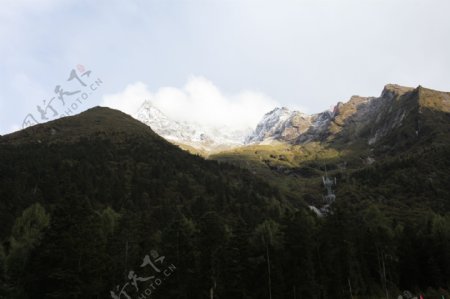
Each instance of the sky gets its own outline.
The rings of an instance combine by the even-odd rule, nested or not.
[[[440,0],[194,0],[0,0],[0,135],[21,129],[25,123],[42,122],[66,115],[73,115],[98,105],[112,107],[131,114],[146,100],[152,101],[167,115],[178,120],[194,120],[200,123],[240,127],[255,126],[265,113],[278,106],[284,106],[307,113],[315,113],[329,109],[339,101],[347,101],[352,95],[379,96],[385,84],[392,83],[414,87],[419,85],[450,92],[450,0]]]

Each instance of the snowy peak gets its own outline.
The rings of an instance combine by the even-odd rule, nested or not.
[[[136,119],[149,126],[159,135],[172,142],[191,146],[199,150],[208,151],[220,150],[243,145],[245,138],[251,131],[251,129],[239,131],[224,127],[207,126],[195,123],[176,121],[170,118],[155,106],[147,99],[134,116]]]
[[[265,114],[262,119],[258,124],[253,134],[247,137],[246,143],[260,142],[268,138],[271,138],[276,135],[281,133],[283,125],[292,115],[292,111],[285,107],[280,108],[276,108],[268,113]]]
[[[190,141],[195,134],[195,130],[191,129],[188,125],[172,120],[166,116],[166,115],[153,105],[150,101],[146,100],[142,105],[135,116],[136,119],[149,126],[158,134],[163,137],[167,139],[177,141],[177,140]]]
[[[170,122],[169,118],[164,114],[157,108],[148,100],[146,100],[142,105],[138,111],[137,115],[138,117],[149,121],[154,120],[158,120],[166,122]]]
[[[264,116],[253,133],[247,137],[246,142],[247,144],[254,143],[270,143],[274,141],[290,142],[295,143],[300,137],[303,142],[312,138],[311,134],[318,134],[322,131],[332,118],[332,113],[327,111],[319,114],[312,115],[308,115],[298,111],[292,111],[287,108],[283,107],[281,108],[277,108],[266,114]]]

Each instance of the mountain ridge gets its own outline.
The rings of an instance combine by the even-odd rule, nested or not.
[[[284,119],[277,118],[278,108],[273,110],[265,115],[251,136],[248,143],[257,144],[264,144],[273,140],[295,144],[305,144],[309,142],[326,142],[349,141],[350,137],[362,139],[370,146],[382,139],[392,131],[401,127],[406,116],[411,118],[413,111],[422,109],[432,108],[437,111],[445,113],[450,112],[450,93],[427,89],[420,86],[416,88],[406,87],[394,84],[387,84],[379,97],[370,97],[352,96],[346,103],[338,102],[332,111],[331,110],[309,115],[296,111],[284,112]],[[293,121],[297,116],[297,122]]]
[[[429,108],[445,112],[450,112],[449,93],[429,89],[419,86],[415,88],[403,86],[396,84],[386,84],[383,88],[380,95],[367,97],[355,95],[345,102],[340,101],[331,109],[312,114],[308,114],[285,107],[276,107],[264,115],[256,126],[251,132],[241,131],[232,131],[224,127],[219,129],[197,124],[173,121],[146,99],[134,117],[153,128],[155,132],[168,140],[189,150],[196,149],[200,152],[207,153],[215,153],[253,144],[268,144],[280,142],[296,145],[306,144],[312,142],[346,142],[356,139],[366,143],[370,146],[384,138],[391,131],[400,128],[405,116],[420,106],[422,109]],[[413,100],[404,102],[408,97]]]

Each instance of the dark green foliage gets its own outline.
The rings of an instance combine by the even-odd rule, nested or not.
[[[0,218],[2,222],[0,228],[0,298],[110,298],[110,291],[129,282],[128,275],[130,270],[140,271],[144,256],[155,250],[165,257],[166,264],[174,264],[177,269],[153,294],[154,298],[268,298],[327,298],[370,298],[395,297],[399,288],[413,290],[448,289],[450,282],[450,222],[448,188],[449,151],[445,148],[431,148],[343,174],[337,167],[329,167],[339,178],[336,202],[329,217],[319,218],[288,194],[257,178],[248,171],[228,164],[205,160],[180,150],[129,119],[123,123],[129,133],[103,128],[89,114],[81,122],[61,120],[44,126],[45,130],[31,129],[37,134],[30,137],[30,130],[0,141]],[[76,128],[86,133],[73,136],[47,137],[46,130],[54,126],[67,135]],[[99,118],[108,123],[116,123],[105,115],[103,110]]]

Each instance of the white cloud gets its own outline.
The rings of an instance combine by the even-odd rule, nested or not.
[[[104,95],[100,104],[100,105],[120,110],[126,113],[131,115],[135,113],[139,108],[142,104],[145,99],[151,99],[151,94],[146,85],[141,82],[136,82],[138,83],[131,84],[126,87],[125,90],[119,93],[115,94]]]
[[[210,81],[203,77],[191,76],[183,88],[170,87],[162,87],[154,93],[148,90],[147,86],[141,82],[129,85],[121,93],[104,96],[101,105],[117,109],[129,114],[134,114],[143,102],[144,100],[148,99],[165,114],[174,120],[194,122],[201,124],[215,126],[227,126],[236,129],[244,129],[250,127],[254,128],[265,113],[278,106],[278,102],[259,92],[245,90],[233,95],[229,95],[224,93]]]

